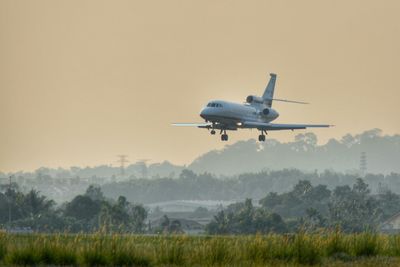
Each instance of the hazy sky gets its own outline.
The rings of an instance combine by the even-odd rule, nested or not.
[[[313,130],[323,142],[332,137],[339,138],[346,133],[356,133],[376,127],[381,128],[387,134],[400,133],[400,1],[348,1],[296,1],[242,1],[226,0],[110,1],[0,0],[0,171],[31,170],[41,166],[62,167],[115,163],[117,154],[128,154],[132,162],[145,157],[155,162],[166,159],[178,164],[189,163],[198,155],[212,149],[222,148],[226,143],[200,129],[171,127],[170,122],[202,122],[198,114],[202,106],[210,99],[223,99],[241,102],[250,94],[262,94],[271,72],[278,73],[275,97],[312,102],[308,106],[283,103],[273,103],[281,115],[276,122],[287,123],[334,123],[336,128]],[[256,131],[230,132],[230,143],[258,136]],[[290,140],[299,132],[273,132],[268,136],[282,140]]]

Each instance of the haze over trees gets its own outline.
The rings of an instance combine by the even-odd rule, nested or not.
[[[283,193],[269,192],[255,204],[251,198],[231,204],[226,207],[214,212],[211,221],[204,227],[204,231],[210,234],[244,234],[267,233],[293,233],[301,230],[311,232],[323,229],[340,229],[345,232],[361,232],[367,230],[378,230],[381,223],[393,215],[400,212],[400,196],[387,189],[372,195],[368,185],[363,179],[357,178],[352,185],[337,186],[331,190],[325,185],[313,185],[309,180],[300,180],[288,191]],[[107,233],[156,233],[161,234],[176,233],[183,233],[181,220],[168,217],[164,212],[158,211],[158,216],[154,217],[160,223],[153,225],[147,223],[148,211],[143,205],[130,202],[124,195],[115,199],[107,198],[99,187],[91,185],[87,188],[85,193],[74,197],[71,201],[58,204],[42,195],[38,191],[32,190],[25,194],[19,191],[17,186],[0,193],[0,224],[3,228],[8,227],[17,227],[28,228],[40,232],[94,232],[99,231]],[[206,214],[208,210],[201,208],[193,211],[193,215],[201,213]],[[11,224],[9,220],[9,207],[12,211]]]
[[[173,165],[167,161],[145,165],[141,161],[125,167],[125,177],[119,177],[120,169],[119,165],[103,165],[92,167],[72,167],[68,169],[59,168],[55,169],[42,167],[33,172],[0,173],[0,179],[6,179],[10,175],[29,179],[41,177],[45,182],[50,177],[60,179],[68,178],[95,179],[105,181],[127,179],[168,177],[177,178],[184,168],[200,173],[208,172],[218,176],[227,176],[236,175],[247,172],[258,172],[266,169],[273,170],[280,170],[286,168],[294,168],[305,171],[322,171],[329,169],[338,172],[353,173],[358,170],[361,151],[367,155],[369,173],[377,173],[388,174],[392,172],[400,173],[400,165],[397,161],[400,157],[400,135],[384,135],[380,129],[372,129],[356,135],[346,134],[340,140],[331,139],[325,144],[318,144],[317,136],[312,133],[300,133],[295,135],[294,141],[284,143],[268,137],[265,143],[260,143],[252,139],[245,141],[239,141],[220,150],[214,150],[200,156],[187,166]]]
[[[224,149],[220,150],[211,151],[199,157],[190,164],[188,168],[199,173],[206,171],[218,175],[232,175],[247,172],[253,172],[267,169],[274,170],[278,170],[286,168],[294,168],[305,171],[312,171],[316,170],[321,171],[328,169],[338,172],[355,173],[359,167],[359,161],[361,152],[366,152],[368,163],[368,172],[373,173],[380,173],[387,174],[393,172],[400,173],[400,166],[399,162],[400,154],[400,135],[383,135],[381,130],[377,129],[373,129],[360,134],[354,135],[347,134],[339,140],[334,139],[330,139],[326,144],[318,145],[317,135],[311,133],[297,134],[293,142],[282,143],[274,139],[267,139],[265,143],[259,143],[254,140],[242,141],[237,142],[231,145],[227,145]]]
[[[87,187],[92,184],[100,185],[107,196],[115,198],[122,194],[132,201],[145,203],[179,199],[230,199],[261,198],[263,193],[272,191],[280,193],[288,189],[300,179],[309,180],[313,183],[326,185],[331,188],[340,185],[351,185],[360,174],[359,165],[361,152],[367,152],[367,173],[365,179],[373,193],[381,187],[389,186],[393,192],[400,193],[399,175],[392,173],[400,173],[400,165],[397,161],[400,157],[400,135],[385,136],[378,128],[353,136],[348,134],[339,140],[331,139],[326,145],[317,145],[317,138],[313,133],[298,134],[293,142],[282,143],[270,138],[263,144],[251,140],[238,142],[217,151],[211,151],[201,156],[188,166],[177,166],[167,162],[146,165],[140,162],[125,167],[126,176],[121,176],[119,166],[73,167],[69,169],[40,168],[34,172],[0,173],[0,184],[7,187],[9,175],[13,177],[12,181],[18,184],[21,191],[27,192],[33,188],[59,203],[70,200],[78,194],[84,194]]]
[[[120,167],[102,166],[82,168],[59,169],[41,168],[32,173],[26,172],[6,174],[0,172],[0,223],[6,225],[8,218],[8,211],[11,206],[13,226],[27,226],[40,231],[90,231],[101,229],[112,232],[145,232],[149,209],[144,208],[171,201],[187,200],[222,201],[237,203],[219,210],[214,219],[207,227],[208,233],[242,233],[295,231],[300,226],[314,229],[339,225],[346,231],[352,232],[376,227],[379,223],[400,211],[400,171],[398,161],[400,157],[400,135],[385,136],[377,129],[353,136],[347,134],[339,141],[331,139],[326,145],[317,145],[316,136],[310,133],[296,135],[295,142],[283,143],[269,139],[264,145],[251,140],[238,142],[219,151],[212,151],[200,157],[187,167],[173,165],[167,162],[147,165],[138,162],[127,167],[125,176],[120,176]],[[181,221],[166,216],[153,231],[157,232],[181,232]],[[358,168],[361,152],[367,152],[368,172],[364,175]],[[211,217],[216,210],[211,211],[198,209],[193,212]],[[13,179],[10,186],[8,178],[11,174]],[[159,216],[165,215],[159,210]]]
[[[262,205],[256,208],[250,199],[230,205],[225,209],[219,212],[207,226],[206,231],[211,234],[231,234],[282,233],[304,231],[316,231],[322,229],[339,229],[346,232],[378,231],[379,224],[394,214],[400,212],[400,197],[389,190],[382,191],[375,195],[371,194],[367,184],[359,177],[352,186],[338,186],[332,190],[323,185],[313,186],[308,180],[300,180],[289,192],[278,194],[274,192],[270,193],[258,202]]]

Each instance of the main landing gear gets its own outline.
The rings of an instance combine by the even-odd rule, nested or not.
[[[267,134],[267,132],[263,130],[262,130],[260,135],[259,135],[258,139],[260,142],[264,142],[266,138],[264,134],[264,133]]]
[[[221,141],[228,141],[228,135],[226,134],[226,130],[221,130],[221,134],[222,132],[224,133],[222,134],[221,135]]]

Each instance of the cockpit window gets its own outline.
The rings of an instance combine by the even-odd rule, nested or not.
[[[207,104],[207,107],[213,107],[222,108],[223,107],[222,104],[218,103],[215,103],[211,102]]]

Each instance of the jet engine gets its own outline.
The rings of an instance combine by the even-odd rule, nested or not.
[[[270,109],[266,108],[262,111],[262,113],[265,117],[266,116],[270,114]]]
[[[271,119],[276,119],[279,115],[279,113],[275,110],[271,108],[267,108],[263,109],[260,113],[260,115],[264,117],[264,118]]]
[[[251,95],[247,97],[246,100],[247,103],[254,103],[263,104],[264,102],[263,98],[256,96]]]

